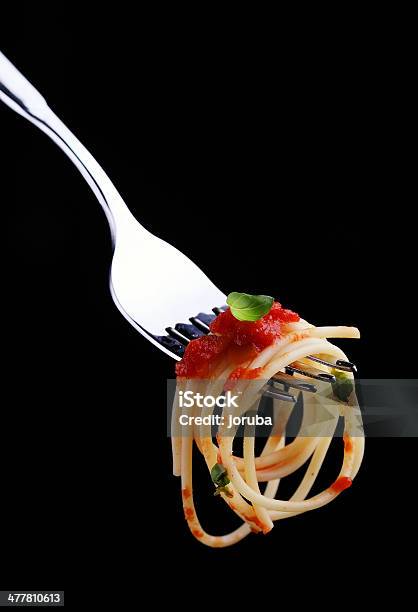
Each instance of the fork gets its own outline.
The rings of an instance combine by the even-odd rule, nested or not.
[[[49,107],[44,98],[0,51],[0,99],[13,110],[24,117],[51,138],[73,162],[87,182],[104,210],[110,228],[113,251],[109,282],[111,294],[116,306],[131,325],[149,341],[174,359],[180,360],[189,341],[208,333],[211,321],[225,308],[226,297],[202,271],[199,267],[176,248],[152,234],[137,221],[102,168],[82,144]],[[277,375],[265,391],[266,395],[289,401],[296,401],[295,396],[288,392],[290,387],[303,391],[316,392],[315,386],[292,377],[296,373],[313,379],[334,382],[336,377],[314,368],[304,369],[289,366],[284,373]],[[355,371],[355,366],[350,362],[338,361],[334,364],[311,356],[310,360],[344,371]],[[284,392],[276,387],[278,383],[284,386]]]

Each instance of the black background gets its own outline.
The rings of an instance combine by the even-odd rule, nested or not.
[[[405,357],[404,326],[409,314],[407,287],[415,274],[409,198],[404,184],[409,166],[403,150],[405,83],[387,48],[376,57],[373,45],[336,59],[318,40],[314,51],[276,48],[274,37],[255,44],[251,37],[225,45],[217,37],[171,26],[170,22],[139,22],[134,36],[110,18],[102,33],[58,28],[33,38],[22,35],[2,48],[103,166],[140,222],[195,260],[226,294],[232,290],[271,294],[315,324],[355,324],[361,329],[363,339],[340,344],[358,365],[361,377],[414,377],[414,363]],[[284,574],[312,575],[312,563],[326,573],[343,569],[350,553],[358,549],[364,570],[391,567],[411,528],[413,507],[404,503],[414,440],[368,439],[364,464],[354,486],[328,507],[279,524],[269,536],[251,537],[233,549],[209,550],[190,537],[182,513],[178,481],[171,476],[170,448],[165,433],[165,379],[173,375],[174,364],[137,334],[115,309],[107,288],[111,249],[106,218],[77,170],[46,136],[3,105],[1,112],[2,150],[7,153],[2,178],[2,209],[7,217],[4,266],[3,390],[1,462],[3,486],[0,500],[3,530],[0,578],[5,587],[22,582],[31,588],[76,587],[99,567],[98,586],[111,576],[135,587],[140,562],[159,575],[190,571],[244,569],[273,560]],[[210,496],[206,473],[197,468],[199,504],[204,524],[219,534],[230,522]],[[137,416],[145,412],[154,423],[153,436],[144,436]]]

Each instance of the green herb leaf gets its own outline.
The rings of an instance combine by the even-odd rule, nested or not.
[[[222,464],[216,463],[211,470],[211,476],[212,480],[216,486],[216,489],[213,495],[217,496],[223,493],[228,497],[232,497],[234,495],[227,489],[227,485],[231,482],[230,481],[227,475],[227,470]]]
[[[218,496],[222,493],[226,495],[227,497],[232,498],[233,496],[233,494],[229,491],[227,487],[217,487],[214,493],[214,496]]]
[[[230,481],[227,475],[227,470],[222,464],[216,463],[211,470],[211,476],[212,480],[217,487],[224,487],[230,483]]]
[[[336,379],[335,383],[332,383],[332,387],[334,394],[340,401],[344,402],[348,402],[350,396],[354,389],[353,380],[349,377],[343,372],[333,369],[332,372]]]
[[[253,322],[259,320],[270,311],[274,301],[273,297],[262,295],[252,295],[243,293],[233,292],[227,296],[227,303],[230,307],[232,315],[237,319],[241,321],[249,321]]]

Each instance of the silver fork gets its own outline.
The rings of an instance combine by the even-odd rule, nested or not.
[[[66,154],[79,170],[91,188],[105,212],[110,227],[113,251],[109,282],[111,294],[116,306],[133,327],[152,343],[176,360],[181,359],[185,346],[192,339],[209,332],[210,321],[221,311],[220,306],[226,303],[226,297],[195,264],[176,248],[152,234],[137,221],[104,171],[88,151],[48,106],[45,99],[0,51],[0,99],[13,110],[24,117],[50,137]],[[291,386],[289,380],[295,372],[314,379],[335,381],[335,377],[314,369],[302,370],[289,366],[282,377],[277,377],[266,393],[290,401],[295,401],[295,397],[286,391],[292,386],[300,390],[315,391],[314,385],[304,384],[295,380]],[[349,362],[338,361],[334,364],[320,360],[312,356],[312,360],[338,369],[352,371],[356,368]],[[278,382],[284,385],[285,392],[274,388]]]

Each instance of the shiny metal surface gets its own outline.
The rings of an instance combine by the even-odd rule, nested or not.
[[[91,188],[102,207],[109,223],[113,247],[113,256],[110,273],[110,291],[116,306],[133,327],[156,346],[175,359],[180,359],[189,340],[209,332],[209,322],[225,308],[226,297],[193,262],[173,246],[153,235],[136,220],[105,172],[82,144],[53,112],[43,97],[0,51],[0,99],[13,110],[24,117],[50,137],[67,155],[75,165]],[[290,366],[285,370],[289,374],[298,373],[310,378],[332,382],[336,380],[334,376],[318,371],[305,371]],[[354,371],[355,366],[349,362],[338,361],[334,364],[312,356],[312,360],[341,370]],[[303,390],[313,391],[315,387],[292,384],[288,385]],[[269,388],[267,393],[272,396],[277,390]],[[282,393],[290,401],[294,400],[291,395]]]
[[[45,133],[64,151],[79,170],[95,194],[105,213],[109,223],[114,250],[110,274],[110,289],[114,302],[123,315],[140,333],[166,353],[178,360],[180,356],[169,347],[161,344],[157,338],[166,334],[166,326],[174,327],[178,323],[187,323],[190,317],[201,312],[211,312],[213,307],[225,303],[226,297],[192,261],[173,246],[151,234],[135,219],[105,172],[82,144],[52,111],[43,97],[15,67],[0,52],[0,99],[11,108]]]

